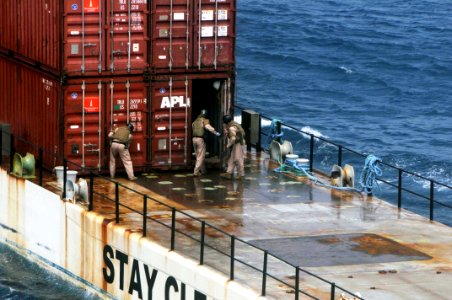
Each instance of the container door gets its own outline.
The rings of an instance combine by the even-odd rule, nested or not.
[[[67,166],[71,169],[96,169],[101,170],[103,157],[105,152],[103,146],[105,137],[103,133],[104,124],[102,108],[103,104],[102,98],[103,96],[103,90],[101,81],[94,81],[83,81],[79,84],[70,85],[66,87],[64,101],[65,112],[64,119],[64,140],[65,154],[68,160],[75,162],[78,166],[72,165]]]
[[[102,55],[104,47],[104,43],[102,17],[102,13],[103,9],[101,0],[70,0],[64,1],[65,7],[65,17],[64,21],[65,35],[65,71],[69,74],[100,74],[105,68]]]
[[[171,77],[168,81],[158,82],[153,82],[151,87],[152,107],[152,147],[152,158],[151,163],[153,167],[160,168],[185,167],[190,163],[189,150],[189,130],[191,122],[190,115],[191,82],[187,79],[175,80]]]
[[[132,135],[132,141],[130,145],[129,150],[135,168],[145,166],[147,161],[147,121],[148,111],[146,87],[142,81],[135,82],[135,81],[120,79],[112,79],[107,85],[107,102],[108,118],[109,118],[107,131],[125,125],[130,122],[134,125],[134,131]]]
[[[195,46],[194,44],[195,52],[194,56],[196,66],[200,69],[208,67],[216,70],[218,68],[233,65],[234,61],[235,37],[235,0],[229,0],[225,1],[217,0],[195,0]]]
[[[175,68],[186,68],[190,67],[191,54],[192,34],[191,26],[192,22],[191,8],[190,3],[193,0],[155,0],[153,3],[153,12],[152,21],[153,25],[152,40],[152,64],[154,68],[167,70],[171,71]]]
[[[147,46],[148,40],[147,35],[148,21],[147,0],[107,0],[107,7],[109,31],[107,37],[107,56],[108,61],[107,66],[111,72],[124,71],[128,73],[142,73],[148,65],[147,58]]]

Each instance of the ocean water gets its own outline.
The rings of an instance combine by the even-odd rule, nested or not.
[[[51,273],[20,255],[4,244],[0,243],[0,299],[9,300],[32,300],[69,299],[88,299],[97,300],[101,298],[92,293],[61,279],[56,275]]]
[[[343,145],[360,153],[375,155],[387,163],[452,186],[452,2],[440,0],[383,0],[379,1],[363,0],[305,0],[301,1],[277,0],[243,1],[238,1],[237,18],[237,82],[236,101],[239,106],[255,110],[297,128]],[[429,182],[411,177],[404,180],[404,186],[428,196],[430,187]],[[435,211],[435,219],[452,226],[452,210],[439,206]],[[413,198],[410,209],[428,216],[428,201]],[[442,187],[435,187],[435,198],[441,198],[452,207],[452,190]],[[395,200],[395,194],[384,190],[383,195]],[[396,178],[391,174],[393,183],[397,183]]]

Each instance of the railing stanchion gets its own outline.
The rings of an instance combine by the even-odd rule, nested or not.
[[[431,180],[430,183],[430,220],[433,221],[434,217],[434,181]]]
[[[342,145],[339,145],[338,148],[338,166],[342,167],[342,152],[343,148]]]
[[[116,224],[118,224],[120,220],[119,219],[119,182],[115,182],[115,208]]]
[[[265,249],[264,254],[263,268],[262,275],[263,273],[262,282],[262,287],[261,296],[265,297],[266,293],[266,283],[267,269],[268,251],[266,250]]]
[[[206,224],[205,221],[202,221],[201,226],[201,245],[200,252],[200,265],[203,265],[204,261],[204,255],[205,237],[205,228]]]
[[[144,195],[143,198],[143,237],[146,237],[147,233],[147,195]]]
[[[310,155],[309,162],[310,172],[313,172],[313,168],[314,152],[314,135],[312,134],[310,134]]]
[[[15,150],[14,143],[14,135],[12,134],[10,134],[10,154],[9,152],[10,171],[11,173],[13,170],[13,162]]]
[[[65,199],[66,199],[66,190],[67,174],[67,160],[65,157],[63,160],[63,191],[62,198]]]
[[[402,169],[398,169],[398,197],[397,195],[398,203],[398,207],[400,210],[402,203],[402,175],[403,171]]]
[[[90,172],[90,179],[89,196],[89,205],[88,210],[91,211],[93,210],[93,204],[94,198],[93,200],[94,190],[94,177],[93,172]]]
[[[230,280],[234,280],[234,271],[235,253],[235,236],[233,235],[231,235],[231,243],[230,266]]]
[[[335,290],[336,286],[334,282],[332,282],[331,285],[331,295],[330,299],[333,300],[335,299]]]
[[[171,233],[171,251],[174,251],[175,247],[175,237],[176,229],[175,231],[176,223],[176,210],[173,206],[172,211],[172,216]]]
[[[299,300],[299,288],[300,290],[299,283],[300,277],[299,266],[296,266],[295,269],[296,269],[295,276],[295,300]]]
[[[38,174],[39,186],[42,186],[43,184],[43,148],[41,147],[39,147],[38,152]]]
[[[3,162],[3,129],[0,125],[0,167],[2,166]]]

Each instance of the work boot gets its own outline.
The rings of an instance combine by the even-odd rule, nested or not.
[[[134,176],[134,177],[129,178],[130,181],[134,181],[138,179],[138,178]]]
[[[223,173],[219,175],[221,176],[219,177],[226,179],[232,179],[232,174],[230,173]]]

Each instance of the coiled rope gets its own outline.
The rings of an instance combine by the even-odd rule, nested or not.
[[[281,173],[294,173],[289,170],[293,170],[298,174],[296,175],[306,176],[317,185],[337,190],[354,191],[359,193],[364,192],[371,194],[375,185],[379,186],[375,176],[381,176],[382,172],[378,165],[381,161],[381,159],[373,155],[367,156],[363,170],[360,176],[360,181],[361,189],[350,187],[340,187],[331,185],[323,182],[309,172],[304,168],[291,161],[287,161],[279,167],[273,170],[274,172]]]
[[[272,141],[278,139],[276,138],[281,138],[284,134],[282,131],[282,129],[280,133],[277,132],[276,124],[279,123],[281,123],[281,121],[277,119],[272,119],[272,122],[270,126],[270,131],[268,135],[266,147],[263,149],[269,150],[269,148],[271,144]]]
[[[382,162],[383,161],[379,158],[373,155],[368,155],[366,158],[364,167],[362,173],[361,173],[359,182],[361,186],[362,190],[368,194],[372,193],[372,190],[376,184],[379,188],[376,178],[376,176],[381,176],[382,172],[378,165],[378,164]]]

